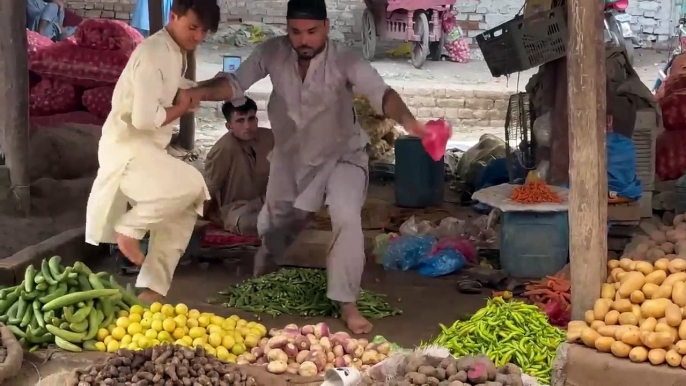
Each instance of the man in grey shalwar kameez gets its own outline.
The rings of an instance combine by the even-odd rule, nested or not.
[[[412,115],[398,94],[385,84],[381,76],[369,63],[328,39],[329,24],[324,0],[289,0],[287,13],[288,36],[274,38],[258,46],[234,75],[226,75],[201,83],[197,90],[203,100],[241,99],[244,91],[261,79],[270,76],[274,88],[268,104],[268,113],[276,143],[270,160],[270,172],[265,203],[258,218],[258,230],[264,242],[255,259],[255,274],[260,275],[268,271],[276,256],[282,255],[306,225],[310,214],[327,205],[331,218],[334,237],[327,259],[328,287],[327,297],[341,304],[344,322],[353,333],[369,333],[373,325],[358,313],[356,306],[364,264],[364,238],[361,225],[361,209],[365,200],[368,181],[368,159],[365,149],[368,139],[356,120],[353,104],[353,91],[365,95],[376,110],[384,113],[403,125],[410,134],[422,135],[424,128]]]

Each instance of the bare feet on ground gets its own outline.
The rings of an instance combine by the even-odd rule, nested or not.
[[[373,325],[365,318],[360,314],[355,304],[353,303],[341,303],[342,313],[342,319],[345,323],[350,331],[354,334],[367,334],[371,332]]]
[[[140,301],[148,305],[153,304],[151,303],[157,302],[164,303],[165,297],[158,293],[149,289],[145,289],[138,297]]]
[[[262,245],[258,250],[254,257],[254,267],[253,276],[256,277],[265,275],[273,272],[277,270],[278,266],[275,264],[273,256],[271,256],[267,249]]]
[[[138,266],[142,265],[145,259],[145,257],[141,251],[140,246],[140,241],[136,239],[117,233],[116,236],[117,244],[122,254],[130,260],[134,264]]]

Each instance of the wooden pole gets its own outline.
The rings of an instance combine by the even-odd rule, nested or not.
[[[164,27],[163,5],[162,0],[148,0],[149,24],[150,29],[149,34],[152,35],[160,30]]]
[[[0,58],[0,114],[0,150],[4,151],[6,164],[9,170],[12,189],[19,208],[26,214],[30,213],[30,200],[29,143],[28,99],[29,93],[26,24],[25,20],[26,10],[26,1],[0,1],[0,50],[3,54]]]
[[[569,208],[571,275],[572,289],[572,319],[582,320],[585,311],[593,308],[594,301],[599,297],[601,284],[606,280],[607,242],[607,210],[606,127],[605,56],[603,25],[603,3],[595,0],[568,0],[569,40],[567,59],[570,185]]]
[[[179,132],[176,143],[184,149],[189,151],[195,149],[195,126],[196,122],[194,113],[190,113],[181,117],[180,122]],[[196,61],[195,52],[186,52],[187,68],[185,77],[190,80],[196,81]]]

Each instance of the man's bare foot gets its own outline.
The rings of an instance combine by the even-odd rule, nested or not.
[[[165,297],[158,293],[149,289],[145,289],[142,293],[139,294],[138,299],[142,302],[148,305],[153,304],[151,303],[157,302],[164,303]]]
[[[253,276],[256,277],[265,275],[276,271],[278,267],[274,261],[274,258],[264,246],[261,246],[258,250],[254,257],[254,267]]]
[[[349,330],[354,334],[367,334],[371,332],[373,325],[365,318],[360,314],[355,303],[341,303],[342,313],[342,319],[346,324]]]
[[[116,236],[117,244],[122,254],[134,264],[138,266],[142,265],[145,259],[145,257],[141,251],[140,246],[140,241],[134,238],[129,237],[119,233],[117,233]]]

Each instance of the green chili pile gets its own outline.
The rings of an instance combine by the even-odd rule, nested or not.
[[[448,348],[454,356],[458,356],[485,354],[499,367],[511,362],[520,367],[523,372],[535,377],[543,384],[550,384],[551,371],[558,347],[565,339],[565,332],[549,324],[546,315],[535,306],[519,302],[505,302],[501,297],[489,299],[487,306],[476,313],[467,321],[457,321],[450,327],[441,326],[442,332],[432,343]]]
[[[221,304],[226,307],[239,309],[244,311],[264,313],[275,317],[282,314],[295,315],[306,317],[316,317],[321,316],[340,317],[341,313],[339,304],[332,301],[326,297],[327,285],[326,271],[314,269],[290,268],[281,270],[264,276],[251,279],[231,287],[226,291],[220,292],[217,297],[207,300],[213,304]],[[360,313],[367,318],[377,319],[402,314],[400,310],[393,307],[383,299],[383,296],[362,290],[357,303]]]

